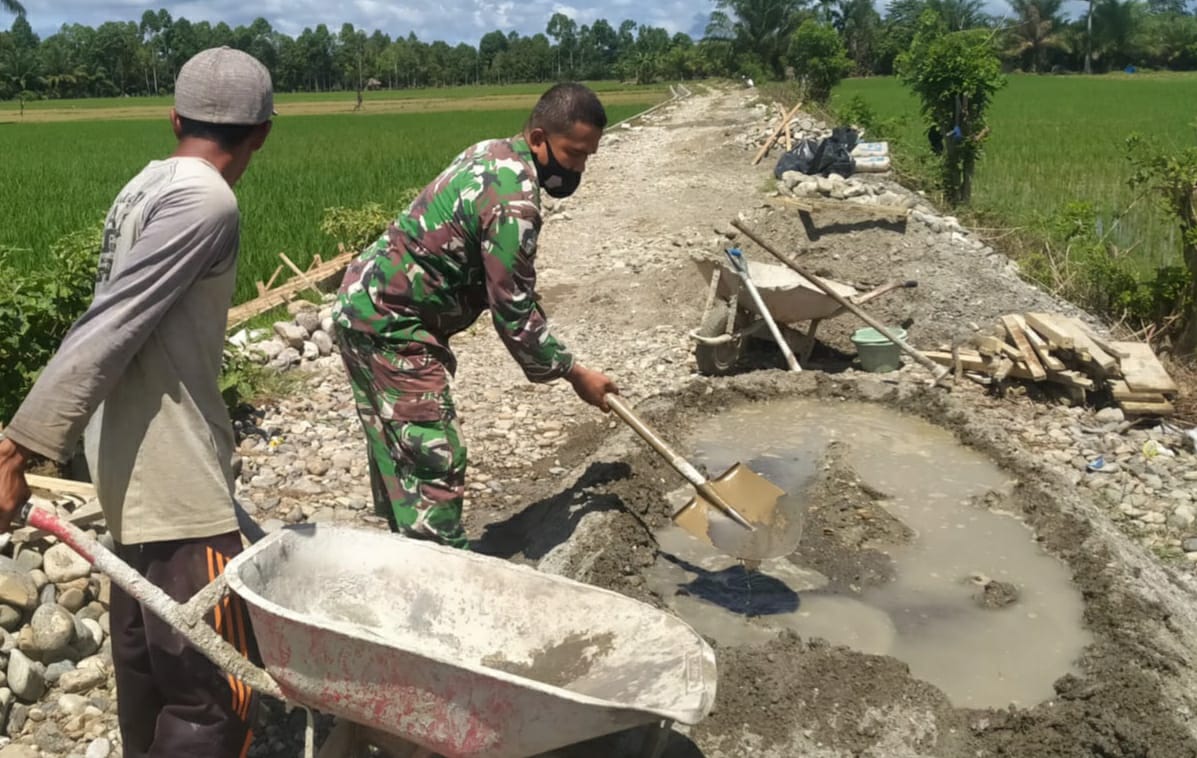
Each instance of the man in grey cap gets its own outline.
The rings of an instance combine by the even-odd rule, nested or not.
[[[0,439],[0,531],[30,495],[23,470],[31,455],[66,461],[82,433],[93,481],[119,555],[175,599],[185,600],[217,576],[241,546],[233,500],[233,431],[218,387],[228,311],[234,289],[240,218],[233,187],[270,133],[273,97],[270,72],[253,57],[227,47],[200,52],[180,69],[170,121],[179,144],[169,159],[152,161],[119,193],[105,221],[94,300],[64,340]],[[223,673],[163,622],[114,585],[111,595],[110,626],[124,757],[243,757],[251,742],[256,697],[244,683]],[[232,598],[216,608],[210,621],[242,654],[256,653],[244,608]]]

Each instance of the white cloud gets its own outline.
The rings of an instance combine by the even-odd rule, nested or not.
[[[703,22],[714,6],[714,0],[662,0],[658,2],[636,2],[629,0],[536,0],[434,0],[433,5],[414,1],[352,0],[343,3],[320,0],[261,0],[252,4],[237,0],[186,0],[178,3],[160,0],[23,0],[31,25],[43,36],[53,33],[64,23],[80,23],[92,26],[108,21],[137,21],[146,10],[164,8],[175,18],[185,17],[193,21],[225,22],[233,26],[249,23],[258,16],[265,17],[278,30],[293,36],[322,22],[335,32],[344,21],[369,31],[380,29],[394,37],[414,32],[422,39],[476,44],[483,33],[497,29],[505,32],[516,31],[526,35],[543,32],[553,12],[562,12],[582,25],[604,17],[616,27],[625,18],[679,32],[701,33]]]

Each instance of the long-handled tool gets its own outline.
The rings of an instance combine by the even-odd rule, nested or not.
[[[751,229],[738,219],[732,221],[732,225],[739,230],[760,247],[772,255],[795,272],[809,281],[892,342],[926,368],[932,372],[935,385],[949,374],[951,369],[938,364],[897,336],[880,322],[861,309],[858,305],[842,295],[820,278],[797,264],[791,259],[763,240]]]
[[[747,262],[744,258],[741,250],[737,248],[730,248],[725,251],[734,269],[743,283],[761,316],[782,353],[791,371],[798,372],[802,370],[795,356],[765,304],[750,275]]]
[[[607,394],[606,401],[615,413],[625,422],[695,488],[697,495],[670,516],[676,524],[698,538],[713,545],[729,555],[747,561],[757,561],[789,554],[794,550],[801,535],[800,522],[778,507],[786,492],[743,464],[736,463],[719,477],[709,481],[690,463],[675,451],[652,429],[635,414],[621,397]]]

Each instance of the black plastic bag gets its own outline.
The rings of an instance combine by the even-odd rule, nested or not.
[[[812,139],[801,139],[796,146],[781,156],[774,170],[774,177],[780,180],[785,172],[796,171],[806,174],[813,173],[815,154],[819,143]]]

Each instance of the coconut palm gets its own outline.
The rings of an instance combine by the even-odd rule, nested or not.
[[[0,8],[16,15],[20,16],[25,14],[25,10],[21,3],[16,0],[0,0]]]
[[[1146,5],[1138,0],[1096,0],[1091,17],[1093,28],[1091,34],[1094,56],[1104,62],[1107,68],[1115,70],[1135,61],[1142,50],[1142,34],[1146,12]]]
[[[1017,17],[1015,24],[1010,30],[1011,44],[1007,53],[1012,56],[1029,58],[1031,71],[1038,72],[1045,70],[1047,66],[1047,56],[1050,50],[1069,51],[1069,46],[1063,32],[1064,26],[1059,17],[1062,0],[1008,0]]]
[[[734,44],[738,53],[753,53],[774,73],[780,74],[782,70],[782,57],[788,46],[790,37],[802,19],[803,2],[799,0],[716,0],[716,11],[712,13],[707,33],[709,37],[716,39],[730,39]]]
[[[881,24],[881,18],[874,5],[872,0],[840,0],[832,12],[832,24],[842,36],[847,53],[855,64],[858,72],[865,73],[872,69],[873,52]]]

